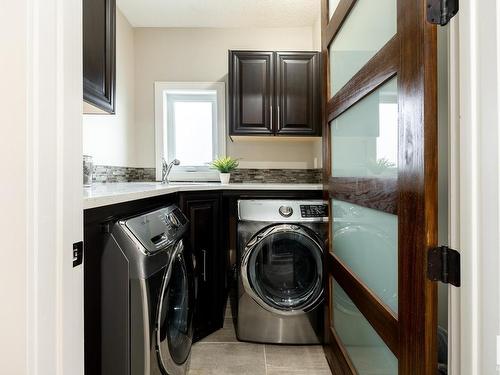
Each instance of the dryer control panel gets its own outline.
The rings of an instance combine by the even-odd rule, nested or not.
[[[324,222],[328,221],[328,202],[321,200],[245,200],[243,199],[238,201],[238,217],[239,221],[274,222],[293,222],[297,223],[304,222]]]

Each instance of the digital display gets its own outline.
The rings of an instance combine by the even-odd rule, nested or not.
[[[326,204],[322,204],[320,205],[301,205],[300,208],[301,212],[301,216],[305,218],[324,217],[328,217],[328,211],[327,206]]]

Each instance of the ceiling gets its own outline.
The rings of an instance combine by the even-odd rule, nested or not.
[[[319,16],[320,6],[320,0],[117,0],[117,5],[133,27],[215,27],[219,28],[240,27],[296,27],[313,25]]]

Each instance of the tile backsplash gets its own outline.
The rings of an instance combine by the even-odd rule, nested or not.
[[[95,165],[93,169],[93,182],[111,183],[114,182],[142,182],[155,181],[155,168],[143,168],[121,167],[113,166]]]
[[[238,169],[231,173],[231,183],[321,183],[322,179],[322,169]],[[95,165],[93,169],[93,181],[102,183],[123,182],[144,182],[155,181],[155,168],[138,168]]]
[[[231,182],[236,183],[321,183],[322,179],[322,169],[238,169],[231,173]]]

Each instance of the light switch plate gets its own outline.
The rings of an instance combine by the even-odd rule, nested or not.
[[[75,267],[81,265],[83,260],[83,241],[79,241],[81,242],[74,243],[73,246],[73,267]]]

